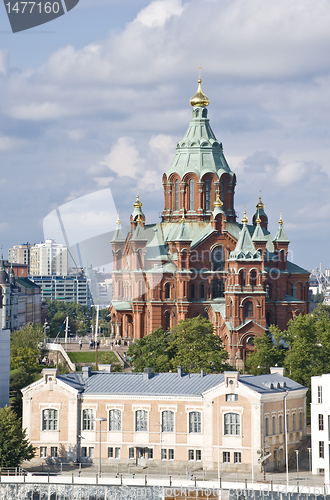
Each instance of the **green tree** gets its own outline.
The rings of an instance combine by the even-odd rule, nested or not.
[[[164,332],[162,328],[158,328],[150,334],[137,341],[135,346],[130,346],[128,353],[129,359],[131,356],[135,371],[143,371],[144,368],[151,367],[156,372],[163,372],[174,371],[181,365],[184,371],[190,373],[194,373],[203,369],[206,373],[219,372],[232,368],[227,364],[228,354],[224,349],[220,337],[215,335],[213,325],[207,320],[198,316],[198,317],[181,321],[171,332]]]
[[[5,407],[0,410],[0,467],[16,467],[26,460],[31,460],[35,455],[35,448],[31,445],[26,437],[26,430],[23,430],[21,420],[12,409]]]
[[[115,357],[114,353],[111,351],[108,351],[104,352],[100,352],[98,355],[98,364],[112,364],[112,368],[113,372],[123,372],[121,364],[117,361],[114,361],[114,357]]]
[[[50,337],[56,337],[66,317],[69,316],[70,334],[76,335],[74,334],[84,335],[90,329],[92,313],[88,307],[75,302],[65,302],[56,300],[52,302],[47,300],[48,308],[48,321],[50,325]],[[63,325],[60,336],[65,336],[65,329]]]
[[[44,331],[42,325],[39,324],[35,325],[29,324],[19,330],[11,332],[11,369],[16,369],[23,365],[25,366],[26,370],[30,371],[38,368],[37,360],[41,353],[40,344],[44,338]]]
[[[34,377],[33,374],[28,372],[25,365],[19,367],[19,369],[10,374],[10,407],[15,411],[16,415],[20,418],[22,417],[22,396],[21,389],[25,387],[34,381]]]
[[[270,368],[276,365],[283,366],[286,352],[283,345],[285,341],[285,336],[277,326],[273,325],[269,328],[274,340],[265,331],[263,337],[254,337],[254,345],[255,349],[248,357],[246,361],[246,366],[249,372],[255,375],[270,373]]]
[[[320,305],[310,314],[300,315],[295,319],[290,320],[287,331],[285,334],[290,347],[285,358],[285,368],[290,377],[299,383],[304,385],[310,389],[312,376],[319,375],[330,372],[330,325],[329,314],[330,310],[329,306]]]
[[[316,293],[318,294],[313,294],[312,297],[312,301],[316,303],[323,303],[325,297],[324,296],[322,293]]]

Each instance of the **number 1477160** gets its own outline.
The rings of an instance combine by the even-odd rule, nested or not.
[[[13,6],[9,1],[6,5],[8,13],[9,15],[11,12],[22,13],[31,13],[35,12],[40,14],[44,12],[46,13],[53,13],[57,14],[60,10],[60,6],[59,2],[45,2],[47,3],[27,2],[22,1],[20,2],[16,2]]]

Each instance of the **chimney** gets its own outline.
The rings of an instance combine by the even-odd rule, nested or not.
[[[178,366],[177,369],[178,377],[180,377],[180,379],[183,375],[183,373],[182,366]]]
[[[285,368],[283,367],[278,367],[274,366],[276,367],[271,367],[270,369],[270,373],[273,374],[278,374],[282,376],[285,376]]]
[[[86,381],[90,376],[92,371],[92,367],[88,366],[86,367],[82,367],[82,373],[83,371],[82,377],[83,375],[83,380]]]
[[[113,365],[111,364],[98,364],[98,367],[99,371],[108,372],[110,372],[110,374],[113,370]]]
[[[201,370],[201,377],[202,379],[204,375],[204,371],[202,368]]]
[[[151,379],[153,374],[153,368],[147,367],[149,368],[144,368],[143,377],[144,382],[146,380],[147,380]]]

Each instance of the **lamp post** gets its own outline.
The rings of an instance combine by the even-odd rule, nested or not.
[[[98,474],[100,478],[101,476],[101,428],[102,422],[107,420],[108,419],[101,417],[97,417],[99,418],[95,418],[96,423],[97,422],[100,422],[100,432],[99,449],[99,463]]]
[[[308,449],[309,459],[309,472],[311,472],[311,448],[306,448]]]
[[[299,479],[299,450],[295,450],[296,456],[297,473],[297,479]]]

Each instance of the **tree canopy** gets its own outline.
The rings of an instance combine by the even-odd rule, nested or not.
[[[199,316],[192,319],[183,320],[170,331],[164,332],[163,328],[158,328],[148,335],[136,341],[136,345],[129,346],[128,355],[132,360],[135,371],[142,371],[148,367],[153,368],[154,372],[167,372],[177,370],[177,366],[182,366],[183,370],[188,373],[195,373],[203,369],[205,373],[222,372],[232,368],[227,364],[228,354],[223,347],[221,339],[214,334],[214,328],[211,322]]]
[[[17,417],[16,413],[11,408],[5,407],[0,409],[0,467],[16,467],[26,460],[31,460],[35,455],[35,448],[31,445],[26,437],[26,431],[22,427],[21,419]]]
[[[56,337],[60,331],[60,337],[64,337],[65,333],[65,327],[62,326],[67,316],[69,316],[69,320],[70,334],[77,335],[84,335],[90,329],[92,312],[88,307],[75,302],[67,302],[55,300],[53,301],[47,301],[48,307],[48,320],[50,328],[49,333],[50,337]]]
[[[270,329],[271,336],[266,331],[262,337],[255,337],[254,342],[255,350],[247,357],[246,364],[248,371],[254,375],[258,375],[268,373],[270,373],[270,368],[276,365],[283,366],[286,351],[285,350],[285,338],[283,333],[276,326],[272,325]]]
[[[35,325],[29,324],[24,327],[11,333],[11,369],[19,368],[20,366],[24,365],[27,370],[32,370],[37,368],[37,359],[41,353],[39,345],[44,338],[44,331],[42,325],[38,324]]]

